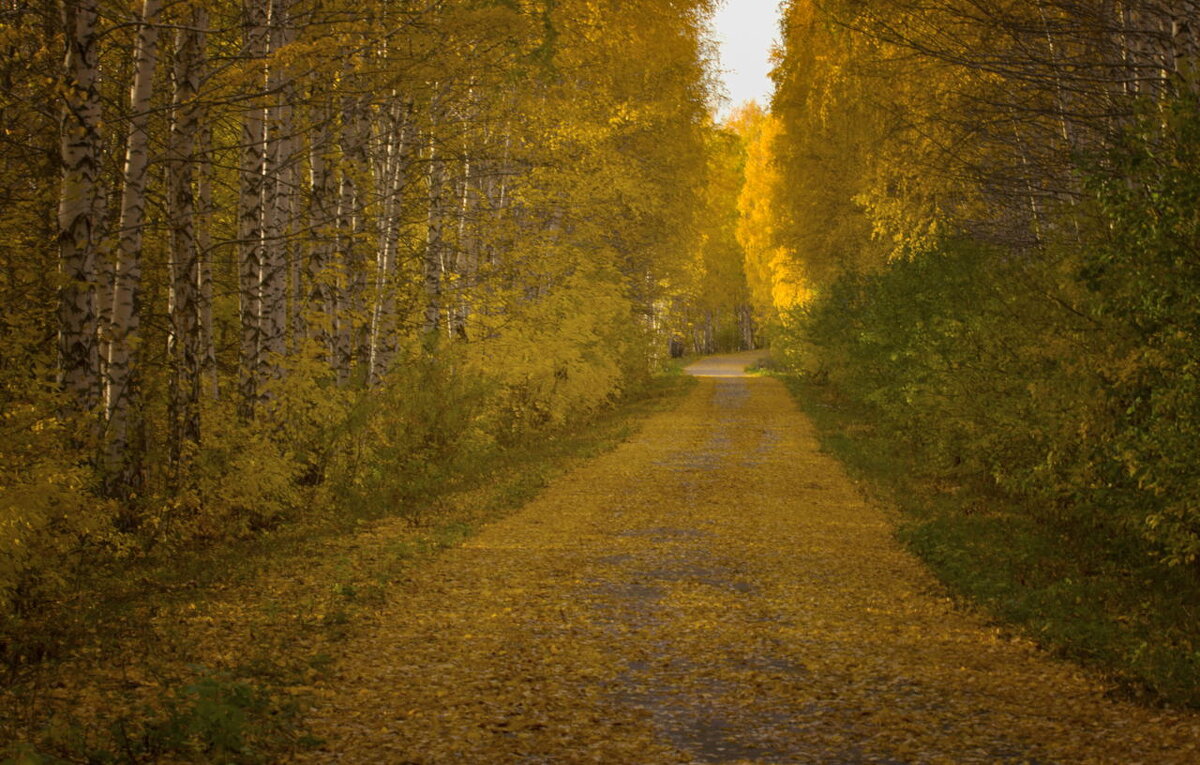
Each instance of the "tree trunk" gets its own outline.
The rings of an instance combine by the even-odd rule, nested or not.
[[[464,159],[461,192],[459,196],[457,234],[453,269],[454,275],[453,304],[450,317],[451,323],[450,336],[464,341],[468,339],[468,325],[472,307],[471,302],[478,261],[478,253],[475,243],[476,237],[470,221],[474,213],[476,198],[473,188],[475,181],[472,164],[469,157]]]
[[[260,390],[259,378],[262,362],[262,315],[263,311],[262,272],[264,265],[264,233],[263,228],[266,155],[266,116],[259,98],[250,101],[242,121],[240,184],[238,204],[238,238],[240,245],[239,288],[240,348],[239,363],[240,413],[245,420],[253,417]],[[244,12],[243,56],[251,62],[255,83],[265,84],[264,60],[267,52],[268,12],[266,0],[245,0]]]
[[[134,78],[130,93],[131,123],[127,144],[119,229],[120,234],[113,287],[105,386],[105,401],[108,418],[106,456],[109,487],[121,492],[136,490],[139,456],[130,451],[131,418],[138,414],[136,371],[132,362],[131,342],[138,334],[140,323],[141,256],[146,208],[146,173],[149,157],[148,125],[157,59],[157,22],[162,0],[144,0],[141,23],[134,54]]]
[[[348,109],[344,104],[343,114],[342,157],[338,192],[336,249],[337,263],[333,266],[335,273],[334,283],[330,287],[332,295],[330,310],[334,349],[332,360],[339,385],[343,384],[349,379],[353,356],[353,338],[354,326],[351,297],[354,277],[350,272],[357,259],[356,253],[357,245],[354,234],[355,208],[357,203],[356,184],[346,154],[348,128],[344,125]]]
[[[334,118],[332,104],[328,102],[329,94],[323,94],[310,134],[309,160],[310,174],[310,203],[308,214],[311,249],[306,265],[306,278],[309,288],[306,322],[306,331],[317,343],[331,369],[335,369],[336,350],[333,328],[334,314],[336,310],[334,255],[336,243],[333,233],[336,221],[337,201],[334,194],[335,186],[332,133],[330,126]]]
[[[274,101],[267,110],[263,207],[263,243],[260,279],[261,289],[261,315],[257,378],[259,383],[279,377],[279,362],[286,352],[288,317],[287,311],[290,213],[293,186],[289,182],[288,174],[291,164],[292,107],[289,101],[288,73],[282,65],[273,64],[267,77],[267,92]],[[289,43],[289,0],[271,0],[269,24],[270,29],[269,46],[272,55]]]
[[[195,152],[200,120],[200,108],[197,102],[203,55],[203,40],[193,15],[193,25],[177,32],[174,76],[173,119],[169,148],[169,168],[168,195],[171,242],[171,308],[172,330],[170,340],[171,377],[170,406],[172,426],[170,450],[173,463],[178,467],[188,445],[200,443],[200,402],[203,362],[201,307],[201,259],[196,237]]]
[[[430,111],[431,123],[427,140],[428,164],[428,212],[426,244],[423,259],[423,284],[425,300],[423,331],[427,341],[433,341],[437,336],[441,326],[443,275],[445,271],[444,253],[445,247],[444,237],[446,182],[446,169],[441,149],[436,142],[436,134],[442,123],[442,93],[434,93]]]
[[[61,386],[73,399],[69,411],[93,412],[100,404],[96,271],[98,230],[100,214],[99,178],[101,105],[98,84],[98,3],[94,0],[66,0],[63,5],[66,48],[61,143],[62,181],[58,212],[60,265],[64,280],[59,297],[59,357]]]
[[[368,382],[371,386],[379,384],[389,365],[395,350],[394,328],[391,323],[395,313],[394,278],[400,228],[400,202],[408,166],[409,136],[409,118],[406,107],[393,92],[393,105],[384,124],[385,137],[381,154],[376,163],[376,185],[380,192],[381,204],[380,218],[381,228],[377,251],[376,274],[369,343]]]
[[[736,309],[741,337],[741,350],[753,350],[756,348],[755,327],[753,316],[752,308],[748,303],[738,304]]]
[[[339,383],[347,382],[354,361],[366,362],[361,327],[365,319],[363,303],[366,282],[362,242],[367,231],[366,206],[370,176],[368,149],[370,126],[366,114],[366,105],[358,98],[346,95],[342,101],[341,152],[342,156],[338,214],[338,283],[336,287],[335,335],[337,351],[335,360]]]
[[[213,290],[211,220],[214,205],[212,189],[213,168],[211,162],[202,162],[198,167],[197,186],[196,244],[199,257],[202,364],[208,394],[214,401],[220,397],[220,385],[215,346],[213,306],[214,295]],[[205,120],[200,127],[198,155],[208,157],[212,147],[212,126]],[[208,27],[208,11],[198,6],[194,16],[196,28],[203,30]],[[205,46],[204,35],[201,31],[199,48],[203,53]]]

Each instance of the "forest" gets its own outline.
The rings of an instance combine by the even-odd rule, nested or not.
[[[749,321],[732,222],[706,214],[735,195],[736,141],[708,118],[702,3],[379,2],[351,8],[317,0],[225,3],[149,1],[134,8],[115,2],[6,3],[3,9],[3,277],[3,406],[0,562],[0,613],[13,620],[70,584],[68,569],[178,544],[215,544],[381,492],[418,494],[443,466],[584,416],[642,384],[674,335],[701,351],[742,342]]]
[[[741,104],[719,122],[713,43],[706,28],[715,0],[4,0],[0,2],[0,663],[13,683],[57,656],[52,626],[96,575],[216,550],[364,507],[418,513],[437,488],[502,454],[571,430],[646,392],[675,355],[770,347],[773,373],[785,376],[851,467],[888,462],[923,500],[900,534],[952,587],[1051,644],[1130,678],[1150,696],[1200,705],[1200,5],[1192,0],[785,0],[770,104]],[[819,410],[856,421],[821,425]]]
[[[854,410],[840,450],[870,475],[897,474],[909,521],[900,534],[954,588],[1072,656],[1126,672],[1142,689],[1195,703],[1200,660],[1195,632],[1200,545],[1197,356],[1200,328],[1195,287],[1200,250],[1200,129],[1199,10],[1193,2],[975,2],[788,2],[770,113],[750,110],[741,116],[748,157],[739,228],[755,315],[784,365],[807,376],[825,405]]]

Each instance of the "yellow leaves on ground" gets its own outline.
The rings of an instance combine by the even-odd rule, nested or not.
[[[782,385],[768,378],[705,379],[680,409],[654,417],[636,439],[552,483],[539,499],[414,575],[379,617],[378,627],[346,643],[310,717],[325,746],[302,760],[356,762],[642,762],[1192,762],[1200,717],[1110,701],[1105,684],[1000,633],[953,606],[923,569],[894,542],[887,515],[864,502],[833,460],[819,452],[809,424],[795,411]]]

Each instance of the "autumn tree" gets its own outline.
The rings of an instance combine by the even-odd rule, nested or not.
[[[1,541],[0,591],[9,604],[59,580],[38,574],[86,548],[89,556],[131,556],[164,545],[244,534],[302,517],[305,508],[414,495],[463,458],[583,416],[640,385],[665,342],[663,318],[695,256],[710,169],[709,83],[704,36],[709,0],[470,2],[271,0],[126,4],[72,0],[61,15],[44,3],[9,2],[0,13],[1,77],[0,232],[6,243],[0,286],[9,308],[0,331],[0,381],[5,412],[0,452],[13,469],[0,483],[0,528],[20,530]],[[734,242],[726,219],[719,237],[727,272]]]
[[[1180,248],[1190,238],[1195,136],[1189,114],[1195,98],[1196,31],[1190,4],[1056,0],[1028,3],[893,0],[872,4],[795,0],[786,5],[772,116],[781,124],[770,150],[779,174],[772,185],[773,244],[789,256],[770,273],[802,272],[813,293],[785,344],[840,389],[872,408],[882,426],[942,475],[985,484],[1105,547],[1117,539],[1137,565],[1192,566],[1197,559],[1197,519],[1172,497],[1193,496],[1195,487],[1172,467],[1194,428],[1189,412],[1196,403],[1186,353],[1194,322],[1185,293],[1166,286],[1188,283]]]
[[[746,168],[746,150],[741,137],[727,128],[713,126],[707,134],[707,161],[703,203],[698,209],[694,255],[687,272],[686,289],[676,296],[678,331],[687,339],[693,353],[712,353],[721,350],[749,350],[756,346],[757,327],[751,306],[745,266],[747,256],[737,235],[739,218],[738,201],[743,191]]]
[[[777,117],[752,102],[734,111],[727,126],[741,139],[746,154],[742,186],[736,202],[738,214],[735,233],[743,254],[743,266],[751,309],[757,326],[768,336],[778,329],[791,311],[807,302],[813,290],[805,278],[801,261],[786,247],[782,245],[778,228],[783,207],[775,195],[782,191],[774,158],[775,144],[779,139],[781,122]]]

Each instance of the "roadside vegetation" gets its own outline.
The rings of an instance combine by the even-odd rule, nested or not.
[[[903,510],[905,540],[959,593],[1052,648],[1123,677],[1130,692],[1168,703],[1200,705],[1200,300],[1200,118],[1200,36],[1184,5],[1143,1],[1101,4],[1056,0],[1034,4],[936,2],[828,3],[788,2],[771,112],[746,111],[743,132],[749,144],[741,229],[754,303],[780,367],[800,380],[804,404],[822,425],[827,445]]]
[[[824,449],[839,458],[869,497],[895,509],[899,537],[968,608],[980,608],[1001,627],[1027,637],[1047,649],[1113,678],[1126,696],[1154,705],[1200,706],[1200,660],[1194,647],[1200,644],[1200,594],[1190,570],[1162,566],[1149,549],[1099,526],[1056,517],[1053,506],[1035,504],[1030,498],[1000,492],[969,477],[941,469],[923,456],[913,443],[886,425],[875,407],[852,398],[830,385],[796,375],[784,377],[801,407],[816,423]]]
[[[730,204],[719,221],[708,208],[735,193],[740,145],[712,122],[704,36],[712,1],[378,2],[78,0],[58,4],[20,0],[0,15],[0,306],[0,666],[17,671],[55,654],[56,614],[73,608],[106,573],[211,548],[239,549],[254,538],[368,506],[386,514],[413,505],[457,475],[479,475],[497,455],[581,421],[642,388],[671,347],[697,352],[743,338],[748,315]]]
[[[318,743],[302,726],[302,713],[313,700],[313,685],[332,669],[331,646],[370,626],[392,587],[425,560],[528,502],[546,483],[579,462],[616,447],[650,414],[674,407],[694,382],[673,367],[612,407],[543,433],[541,437],[495,450],[466,465],[448,460],[433,464],[439,478],[414,490],[405,473],[395,472],[379,488],[404,495],[384,501],[348,501],[336,509],[217,547],[205,545],[148,555],[135,564],[115,565],[75,584],[77,596],[46,611],[6,648],[38,660],[8,663],[0,703],[0,739],[11,743],[0,749],[0,763],[201,761],[270,762],[289,751],[302,750]]]

